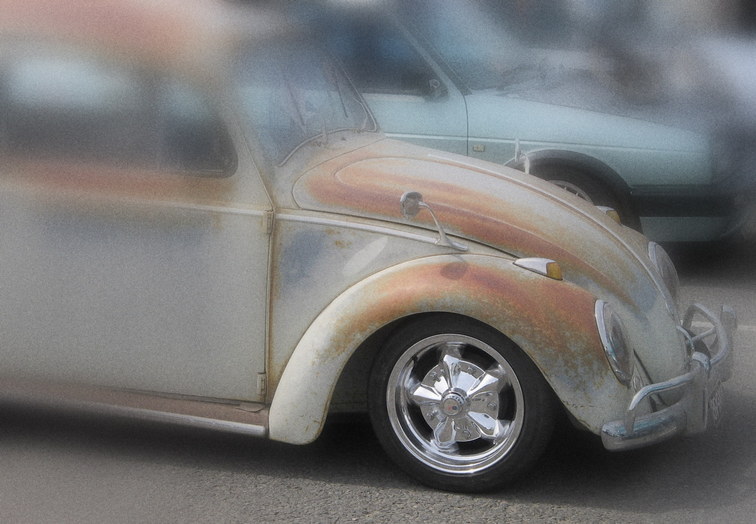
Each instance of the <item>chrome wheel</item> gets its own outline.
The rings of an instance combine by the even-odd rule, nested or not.
[[[393,430],[406,449],[422,463],[434,469],[450,473],[459,472],[472,473],[482,470],[495,463],[508,453],[520,435],[523,422],[523,392],[514,370],[503,356],[489,345],[473,337],[455,334],[440,334],[423,339],[411,346],[396,363],[390,376],[386,397],[388,414]]]
[[[382,446],[395,462],[408,473],[429,486],[452,491],[477,492],[494,489],[512,480],[530,467],[541,454],[550,438],[555,420],[555,397],[536,366],[511,340],[485,324],[457,315],[439,314],[421,316],[397,329],[376,356],[370,375],[368,398],[371,421]]]

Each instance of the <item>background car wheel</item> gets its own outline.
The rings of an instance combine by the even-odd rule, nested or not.
[[[408,473],[429,486],[446,490],[474,492],[494,489],[511,480],[528,468],[540,456],[552,433],[555,416],[555,404],[552,392],[533,363],[507,338],[489,327],[455,316],[438,316],[431,319],[409,324],[395,333],[376,358],[370,377],[369,402],[371,421],[378,437],[389,456]]]
[[[580,171],[570,168],[553,165],[548,165],[533,168],[533,174],[556,185],[577,196],[595,205],[610,207],[621,213],[622,211],[617,200],[609,189],[600,182]]]

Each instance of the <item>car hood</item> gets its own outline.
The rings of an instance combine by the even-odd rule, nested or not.
[[[640,311],[648,311],[659,299],[659,290],[655,284],[647,261],[645,239],[630,229],[622,227],[592,205],[534,177],[494,164],[390,140],[384,140],[331,159],[304,174],[294,186],[294,200],[303,209],[363,217],[436,230],[430,213],[422,212],[414,219],[404,219],[400,209],[400,198],[405,191],[418,191],[432,208],[448,234],[492,247],[515,257],[538,257],[549,258],[559,262],[567,279],[590,290],[597,296],[633,304]]]
[[[607,112],[585,109],[575,102],[577,95],[563,88],[538,97],[535,92],[521,97],[516,94],[494,90],[478,91],[466,96],[471,137],[486,139],[516,138],[527,142],[573,144],[628,149],[639,149],[684,152],[708,152],[708,142],[704,136],[683,129],[628,116],[613,114],[607,107]],[[594,104],[600,105],[600,96],[581,89],[582,97],[590,96]],[[506,130],[508,137],[502,137],[502,130]]]

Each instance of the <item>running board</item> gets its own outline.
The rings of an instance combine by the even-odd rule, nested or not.
[[[200,399],[192,397],[159,394],[128,390],[118,390],[95,387],[61,384],[45,384],[9,379],[0,379],[0,401],[81,412],[137,419],[235,433],[255,437],[268,437],[268,408],[263,404],[220,399]]]

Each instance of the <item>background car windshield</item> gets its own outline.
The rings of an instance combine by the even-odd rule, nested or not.
[[[300,42],[283,45],[279,42],[274,45],[245,49],[238,63],[237,82],[241,92],[243,105],[252,128],[256,131],[268,160],[277,165],[283,164],[299,148],[307,142],[326,143],[330,133],[347,130],[374,131],[377,127],[359,96],[340,70],[318,49]]]
[[[403,2],[399,6],[401,19],[408,20],[410,24],[471,89],[483,89],[500,87],[506,83],[506,74],[527,63],[527,50],[481,9],[479,2],[468,0],[456,0],[452,2],[440,0],[417,0],[407,5]]]

